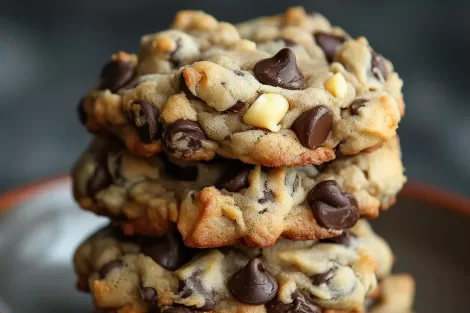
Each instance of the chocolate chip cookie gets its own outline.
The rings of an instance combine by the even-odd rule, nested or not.
[[[282,168],[270,168],[246,164],[236,160],[217,159],[209,162],[191,162],[167,158],[162,155],[146,158],[133,156],[118,143],[97,138],[73,169],[74,196],[81,206],[98,214],[108,216],[121,226],[128,235],[158,236],[164,233],[172,223],[176,223],[187,245],[194,247],[214,247],[241,244],[263,247],[272,245],[280,237],[301,240],[339,236],[343,230],[352,227],[360,217],[376,217],[381,209],[385,209],[394,203],[395,196],[405,182],[398,140],[394,138],[374,151],[337,159],[320,167],[311,165],[302,167]]]
[[[379,298],[375,298],[375,293],[366,301],[362,312],[375,313],[413,313],[412,309],[414,294],[414,280],[409,274],[400,274],[384,277],[380,282],[377,290]],[[309,305],[300,298],[294,298],[292,302],[287,304],[282,303],[271,309],[274,313],[287,313],[295,311],[301,313],[321,313],[313,306]],[[95,308],[94,313],[118,313],[123,311],[112,309]],[[351,313],[353,311],[329,309],[321,311],[324,313]],[[185,308],[177,308],[183,313],[191,313],[195,311]],[[155,312],[150,310],[151,313]]]
[[[190,249],[184,246],[178,232],[173,231],[160,238],[125,237],[117,228],[107,227],[86,240],[77,250],[74,259],[79,288],[91,292],[96,306],[102,309],[113,309],[119,312],[190,312],[199,311],[228,312],[288,312],[291,307],[301,306],[308,312],[320,312],[324,309],[352,311],[362,308],[367,297],[373,293],[377,285],[377,279],[389,273],[393,260],[391,252],[387,244],[373,232],[366,222],[361,221],[340,237],[325,241],[294,241],[282,240],[268,248],[233,247],[221,249]]]
[[[397,275],[393,275],[385,278],[379,283],[379,298],[371,302],[368,312],[373,313],[413,313],[412,309],[415,291],[415,283],[412,277],[407,274],[401,274]]]
[[[111,60],[103,66],[97,85],[80,101],[78,108],[79,118],[91,132],[118,137],[134,155],[149,156],[164,152],[171,157],[187,160],[209,161],[218,156],[271,167],[296,166],[325,163],[335,158],[337,154],[351,155],[373,148],[394,137],[403,112],[402,83],[391,63],[370,47],[366,39],[362,37],[354,39],[338,28],[331,26],[320,14],[309,15],[299,8],[291,8],[283,15],[249,22],[235,27],[227,23],[219,22],[209,15],[196,11],[184,11],[177,14],[171,29],[142,37],[139,56],[122,52],[112,56]]]

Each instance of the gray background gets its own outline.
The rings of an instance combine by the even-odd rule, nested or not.
[[[470,64],[467,59],[470,55],[470,1],[412,1],[408,0],[382,1],[373,0],[353,1],[255,1],[216,0],[184,1],[93,1],[89,0],[35,1],[4,1],[0,2],[0,140],[1,144],[0,163],[0,191],[39,178],[68,170],[76,157],[87,145],[89,137],[77,121],[75,109],[78,99],[97,78],[102,65],[113,52],[120,50],[137,51],[140,35],[157,31],[167,27],[178,9],[189,8],[201,9],[216,15],[221,20],[236,22],[260,15],[269,15],[283,11],[288,5],[301,4],[311,11],[317,11],[327,15],[334,24],[339,24],[354,36],[365,35],[377,50],[392,60],[405,82],[405,98],[407,105],[407,116],[400,126],[400,131],[408,177],[470,195],[470,149],[468,137],[470,130],[470,107],[466,102],[470,95],[469,77]]]

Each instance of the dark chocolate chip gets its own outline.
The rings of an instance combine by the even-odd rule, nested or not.
[[[165,159],[165,164],[164,168],[165,174],[174,180],[187,181],[196,181],[198,177],[198,170],[197,166],[186,166],[184,167],[174,163],[166,158]]]
[[[140,243],[142,253],[151,258],[162,267],[168,270],[176,270],[191,259],[193,255],[193,250],[185,246],[180,234],[175,230],[171,230],[164,235],[158,238],[141,238]]]
[[[295,53],[290,48],[282,48],[277,54],[270,58],[259,61],[254,67],[253,71],[257,79],[263,84],[295,90],[304,88],[304,77],[297,65]]]
[[[315,275],[312,278],[312,284],[318,286],[329,281],[334,275],[334,271],[333,269],[329,269],[329,270],[323,273]]]
[[[100,191],[108,187],[112,182],[112,178],[109,172],[106,162],[106,158],[102,158],[104,159],[98,161],[92,176],[88,179],[86,189],[88,196],[92,198]]]
[[[169,60],[175,68],[179,67],[180,63],[180,61],[176,56],[176,54],[180,49],[182,45],[181,44],[181,39],[179,38],[175,40],[176,46],[175,50],[172,51],[169,56]]]
[[[137,100],[132,103],[131,109],[131,115],[133,124],[141,140],[146,143],[150,143],[156,139],[159,134],[158,111],[156,107],[148,101],[142,100]]]
[[[250,172],[253,168],[253,166],[240,162],[234,161],[233,163],[231,162],[226,168],[225,172],[222,176],[218,183],[216,184],[217,188],[221,189],[225,189],[230,192],[236,192],[249,187],[249,182],[248,177]]]
[[[263,193],[263,197],[258,200],[258,203],[263,204],[267,202],[271,202],[274,201],[275,197],[275,196],[272,190],[264,190]]]
[[[127,181],[122,171],[123,163],[123,151],[121,151],[111,158],[109,164],[108,162],[109,167],[108,169],[112,178],[112,179],[115,184],[123,186],[126,182]]]
[[[234,70],[234,72],[237,76],[244,77],[245,75],[243,71],[238,70]]]
[[[333,116],[331,110],[324,106],[317,106],[305,112],[304,112],[296,119],[291,128],[296,134],[302,145],[310,149],[314,149],[323,144],[327,138],[333,126]]]
[[[109,89],[113,92],[117,91],[127,83],[133,78],[135,73],[134,68],[132,62],[128,62],[116,60],[112,60],[105,64],[101,72],[100,76],[101,80],[100,89]]]
[[[322,32],[316,32],[314,35],[317,44],[324,52],[328,62],[332,63],[338,51],[341,46],[346,40],[344,37],[331,34]]]
[[[181,119],[176,121],[169,125],[164,134],[164,146],[167,152],[180,151],[183,155],[183,156],[188,158],[197,150],[201,148],[201,141],[207,138],[206,137],[202,129],[198,123],[190,120],[185,120]]]
[[[296,192],[300,185],[300,179],[299,175],[296,175],[293,183],[292,191],[291,195],[292,195]]]
[[[228,286],[232,294],[240,301],[251,304],[266,304],[276,296],[278,288],[278,283],[274,277],[263,265],[259,259],[255,258],[250,260],[246,266],[238,272],[232,276],[228,284]]]
[[[114,270],[121,268],[123,265],[122,261],[118,260],[113,260],[115,261],[111,261],[103,265],[99,270],[99,275],[100,279],[103,279],[110,273]]]
[[[162,310],[162,313],[195,313],[195,311],[191,309],[184,307],[169,307]]]
[[[380,72],[381,76],[385,79],[386,79],[388,75],[388,71],[384,60],[381,54],[378,53],[372,50],[372,54],[371,63],[372,72],[378,79],[379,77],[376,72],[376,71]]]
[[[79,102],[77,108],[77,112],[79,120],[82,125],[86,125],[87,121],[87,114],[84,107],[85,99],[86,98],[82,98]]]
[[[245,107],[246,103],[241,101],[237,101],[234,105],[227,109],[227,111],[229,111],[237,113],[238,112]]]
[[[356,99],[350,106],[349,110],[350,110],[351,115],[359,115],[359,109],[365,106],[365,103],[369,101],[366,99]]]
[[[322,242],[338,244],[346,246],[350,246],[352,242],[356,236],[353,233],[349,232],[343,232],[341,235],[334,237],[323,239],[320,241]]]
[[[300,292],[296,291],[292,296],[294,302],[287,304],[283,303],[277,299],[275,299],[266,304],[266,309],[267,313],[322,313],[321,308],[310,302],[306,300],[304,296]]]
[[[346,229],[355,225],[359,218],[359,211],[356,199],[351,195],[346,193],[342,193],[339,186],[335,180],[327,180],[319,183],[309,192],[307,199],[317,221],[322,226],[335,229]]]
[[[141,299],[147,302],[155,302],[157,299],[157,293],[155,289],[151,287],[142,287],[140,290]]]
[[[185,298],[189,297],[195,293],[203,296],[205,301],[203,307],[190,307],[199,311],[211,311],[216,309],[219,303],[219,298],[217,294],[212,291],[205,290],[201,282],[200,272],[196,272],[190,277],[184,281],[179,281],[179,295],[181,298]]]
[[[322,172],[327,168],[330,163],[331,162],[326,162],[321,164],[315,165],[314,166],[317,170],[317,171],[321,173]]]
[[[192,93],[187,86],[185,82],[183,74],[181,74],[179,80],[179,82],[180,90],[184,92],[187,98],[187,99],[192,100],[201,100],[201,99],[193,94]]]

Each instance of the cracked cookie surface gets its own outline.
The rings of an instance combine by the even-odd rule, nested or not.
[[[78,109],[80,119],[92,133],[118,136],[133,154],[150,157],[163,151],[170,156],[186,160],[211,160],[218,155],[248,163],[279,167],[326,163],[335,158],[337,153],[351,155],[373,148],[394,137],[404,108],[401,92],[402,83],[389,61],[373,50],[364,37],[353,39],[339,28],[333,27],[320,15],[307,15],[302,9],[292,8],[280,16],[255,20],[236,27],[227,23],[219,22],[209,15],[196,11],[185,11],[178,13],[171,29],[142,37],[139,56],[120,52],[103,67],[98,84],[80,101]]]
[[[126,233],[132,235],[158,236],[164,233],[172,223],[176,223],[187,245],[195,247],[213,247],[243,244],[262,247],[273,245],[281,236],[295,240],[317,239],[337,236],[345,229],[352,227],[359,217],[376,217],[381,209],[385,209],[394,203],[396,195],[406,180],[403,174],[398,138],[392,139],[374,151],[337,159],[320,167],[312,166],[285,168],[270,168],[245,164],[239,161],[218,159],[210,162],[190,162],[158,156],[147,158],[133,156],[119,144],[98,138],[82,156],[75,166],[73,173],[74,197],[83,208],[111,218],[115,223],[120,224]]]
[[[308,312],[320,312],[327,309],[348,311],[359,310],[364,306],[365,299],[373,294],[379,279],[388,274],[394,259],[387,244],[373,232],[366,222],[361,221],[347,233],[329,241],[295,241],[283,240],[268,248],[233,247],[221,249],[190,249],[184,246],[177,232],[173,231],[160,238],[125,237],[117,228],[106,227],[89,238],[77,249],[74,259],[79,288],[91,292],[96,306],[102,309],[112,309],[116,312],[145,312],[175,310],[226,312],[273,312],[300,303],[308,308]]]

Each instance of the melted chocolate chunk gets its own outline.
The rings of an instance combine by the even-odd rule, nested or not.
[[[333,126],[333,116],[331,110],[324,106],[317,106],[303,113],[296,119],[291,128],[296,134],[302,145],[310,149],[315,149],[324,143],[328,136]]]
[[[146,143],[150,143],[156,139],[159,134],[160,126],[158,122],[158,116],[159,116],[157,108],[149,102],[144,100],[137,100],[132,103],[131,109],[131,113],[132,121],[133,125],[137,132],[141,140]]]
[[[232,276],[228,284],[230,290],[237,299],[243,302],[251,304],[265,304],[272,300],[276,296],[278,288],[278,284],[275,278],[263,265],[259,259],[255,258],[250,260],[244,268]]]
[[[230,192],[237,192],[245,188],[249,188],[249,181],[248,179],[250,171],[253,169],[253,166],[245,163],[235,161],[230,163],[227,167],[225,172],[219,181],[216,185],[218,189],[224,189]]]
[[[246,103],[241,101],[237,101],[235,104],[228,109],[226,110],[228,111],[237,113],[239,112],[245,107]]]
[[[388,73],[388,71],[384,60],[382,56],[378,53],[372,50],[371,66],[373,74],[378,78],[377,71],[380,73],[383,78],[383,79],[387,79]]]
[[[323,273],[315,275],[312,278],[312,284],[318,286],[329,281],[334,275],[334,271],[333,269],[329,269],[329,270]]]
[[[293,300],[292,303],[285,304],[277,299],[270,301],[266,306],[267,313],[322,313],[321,308],[312,303],[305,299],[305,297],[297,290],[292,296]]]
[[[304,76],[297,66],[295,53],[290,48],[284,48],[271,58],[265,59],[260,61],[255,65],[253,70],[256,77],[263,84],[295,90],[304,88]]]
[[[100,76],[101,80],[100,89],[104,90],[107,89],[111,90],[112,92],[116,92],[133,78],[135,74],[134,67],[132,62],[128,62],[117,60],[112,60],[105,64],[101,72]]]
[[[356,224],[359,218],[359,211],[357,201],[352,195],[342,192],[336,181],[332,180],[327,180],[319,183],[310,191],[307,197],[307,200],[311,208],[318,223],[324,227],[336,229],[345,229],[350,228]]]
[[[350,110],[351,115],[359,115],[359,109],[365,106],[365,103],[369,101],[366,99],[356,99],[350,106],[349,110]]]
[[[201,282],[200,272],[197,272],[187,279],[187,280],[179,282],[179,289],[180,295],[183,299],[189,297],[195,293],[203,296],[205,301],[204,305],[201,307],[195,308],[197,307],[190,307],[199,311],[211,311],[216,309],[219,303],[219,298],[217,294],[212,291],[205,290]]]
[[[322,238],[321,242],[325,242],[329,243],[340,244],[346,246],[350,246],[356,236],[350,231],[346,231],[341,234],[341,235],[335,237],[323,239]]]
[[[201,148],[201,142],[206,139],[206,137],[202,129],[198,123],[190,120],[185,120],[181,119],[174,122],[169,125],[164,133],[164,147],[167,152],[173,152],[178,151],[182,153],[183,157],[189,158],[196,151]]]
[[[193,250],[185,246],[180,234],[175,230],[171,230],[164,235],[158,238],[141,238],[139,243],[141,247],[141,251],[144,255],[148,256],[165,269],[172,271],[177,269],[190,260],[194,254]]]
[[[180,75],[179,82],[180,90],[184,92],[188,100],[201,100],[200,98],[196,96],[190,91],[185,82],[183,74]]]
[[[99,158],[98,162],[92,175],[87,181],[86,190],[88,197],[94,198],[97,193],[106,188],[112,183],[112,178],[107,167],[106,158],[102,157],[103,158]]]
[[[332,63],[338,51],[341,46],[346,40],[344,37],[326,33],[322,32],[316,32],[314,35],[317,45],[323,50],[328,62]]]
[[[275,197],[274,192],[271,190],[264,190],[263,193],[263,197],[257,201],[259,202],[257,203],[263,204],[267,202],[271,202],[274,201]]]

